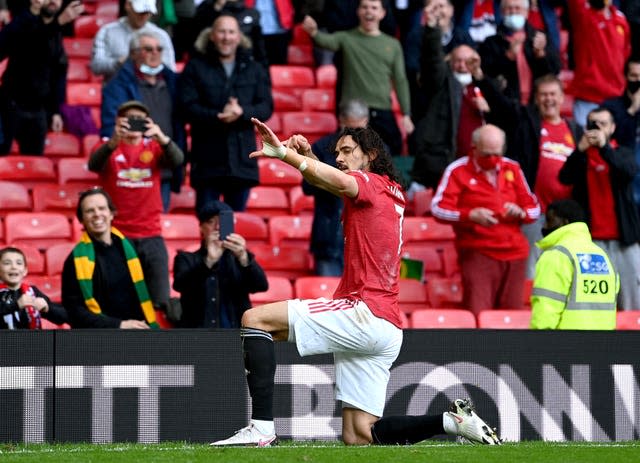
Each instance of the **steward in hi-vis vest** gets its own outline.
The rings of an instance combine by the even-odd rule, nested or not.
[[[584,216],[578,204],[572,200],[559,200],[548,206],[546,217],[546,227],[542,230],[545,237],[535,244],[544,251],[537,262],[531,300],[532,308],[531,329],[560,329],[611,330],[616,328],[616,301],[619,288],[619,279],[606,252],[593,243],[588,227],[582,220]]]

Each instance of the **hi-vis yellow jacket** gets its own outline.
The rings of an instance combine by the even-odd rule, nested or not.
[[[619,287],[619,279],[605,251],[593,243],[587,225],[581,221],[562,226],[535,244],[544,251],[537,262],[531,300],[532,308],[531,329],[559,329],[612,330],[616,325],[616,300]]]

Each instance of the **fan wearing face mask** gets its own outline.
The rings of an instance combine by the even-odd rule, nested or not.
[[[487,38],[479,48],[479,53],[482,58],[483,70],[487,76],[499,79],[502,85],[505,96],[517,103],[525,105],[530,102],[534,80],[546,74],[558,74],[561,68],[561,63],[558,50],[552,43],[545,33],[535,28],[528,22],[529,10],[529,0],[502,0],[501,5],[502,20],[495,35]]]

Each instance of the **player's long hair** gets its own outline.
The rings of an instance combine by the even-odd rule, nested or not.
[[[402,185],[402,179],[394,165],[391,156],[387,151],[384,143],[380,136],[374,130],[369,127],[363,128],[352,128],[344,127],[336,141],[340,140],[344,136],[351,136],[354,141],[359,145],[364,153],[377,153],[375,159],[370,163],[369,172],[387,176],[390,180]]]

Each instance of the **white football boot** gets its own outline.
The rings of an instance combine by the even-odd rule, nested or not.
[[[277,436],[275,434],[264,434],[255,427],[253,423],[251,423],[247,426],[237,431],[234,435],[227,439],[210,443],[210,446],[238,446],[261,447],[266,447],[278,444],[277,443]]]
[[[451,404],[450,411],[445,413],[454,421],[459,442],[464,443],[479,443],[489,445],[501,445],[502,441],[498,436],[495,429],[486,424],[474,411],[473,405],[470,399],[457,399]]]

